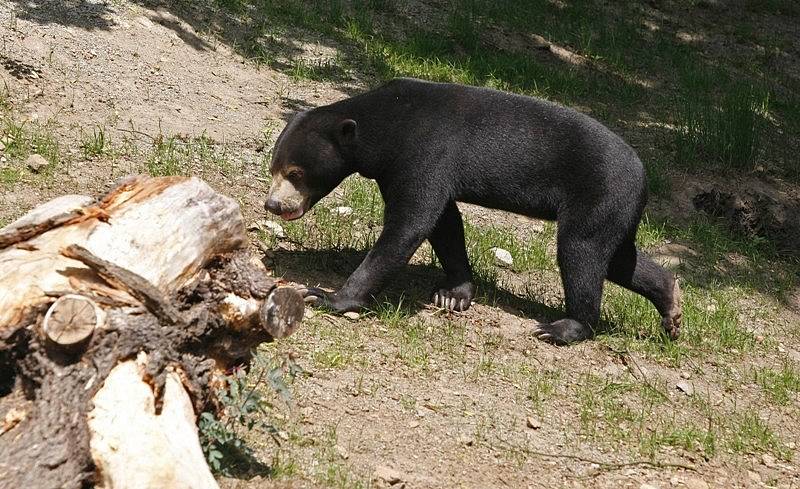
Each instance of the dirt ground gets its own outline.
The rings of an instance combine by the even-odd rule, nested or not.
[[[264,359],[290,354],[307,373],[292,382],[293,405],[275,399],[271,411],[278,435],[248,434],[259,458],[272,468],[262,474],[219,479],[224,488],[277,487],[406,487],[410,488],[557,487],[703,488],[708,487],[800,487],[796,448],[800,440],[800,388],[789,389],[788,402],[771,402],[754,372],[760,369],[800,369],[799,310],[773,299],[768,292],[737,298],[732,309],[741,329],[756,338],[748,351],[678,356],[678,361],[615,341],[590,341],[564,349],[537,341],[531,333],[540,308],[561,308],[557,271],[501,272],[502,292],[534,295],[544,304],[533,307],[524,299],[481,300],[465,313],[446,314],[427,304],[426,293],[439,272],[423,264],[423,249],[409,270],[398,277],[387,296],[390,304],[404,303],[402,313],[385,308],[353,320],[309,310],[302,331],[285,342],[263,347]],[[27,7],[18,1],[0,2],[0,74],[9,102],[18,118],[50,129],[61,143],[61,163],[50,178],[27,172],[13,185],[0,187],[0,224],[11,221],[44,200],[66,193],[96,193],[126,173],[145,171],[146,150],[160,134],[189,139],[206,135],[233,165],[233,171],[216,171],[205,166],[197,173],[220,190],[237,198],[249,223],[264,218],[264,157],[287,118],[295,110],[339,100],[365,86],[358,78],[339,83],[298,80],[282,72],[247,61],[211,32],[202,32],[168,10],[126,0],[102,2],[36,0]],[[360,254],[294,247],[280,242],[268,260],[289,280],[336,288],[359,261]],[[471,223],[501,225],[524,238],[542,232],[540,222],[496,212],[465,208]],[[105,158],[88,158],[80,150],[82,139],[100,126],[117,145],[133,148]],[[314,39],[297,45],[298,55],[314,59],[337,51],[335,42]],[[709,315],[721,307],[713,294],[699,288]]]

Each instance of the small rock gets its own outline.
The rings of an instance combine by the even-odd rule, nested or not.
[[[692,478],[688,478],[684,483],[688,489],[709,489],[709,484],[702,479]]]
[[[694,388],[692,384],[686,381],[681,381],[676,384],[676,388],[681,391],[685,393],[686,395],[691,396],[694,394]]]
[[[345,460],[349,458],[349,454],[347,450],[343,447],[342,446],[337,444],[334,448],[336,452],[341,458]]]
[[[639,489],[658,489],[658,487],[654,485],[648,483],[644,483],[642,484],[641,484]]]
[[[688,379],[687,380],[691,378],[691,373],[689,372],[684,371],[685,372],[681,372],[680,377],[684,379]]]
[[[278,223],[273,221],[267,220],[260,220],[255,222],[248,227],[249,230],[261,230],[269,232],[274,236],[278,238],[285,238],[285,231],[283,227]]]
[[[474,443],[474,439],[466,435],[462,435],[457,440],[460,445],[468,446],[472,446]]]
[[[333,212],[341,216],[348,216],[352,214],[354,210],[350,207],[345,206],[341,206],[333,209]]]
[[[527,427],[536,430],[537,430],[543,427],[542,426],[541,422],[537,419],[532,417],[528,417],[527,420]]]
[[[360,318],[360,314],[356,312],[350,311],[351,312],[346,312],[342,315],[345,317],[351,320],[357,320]]]
[[[409,423],[408,427],[414,429],[412,428],[416,428],[420,426],[420,423],[417,421],[413,421]]]
[[[403,475],[398,471],[388,467],[384,466],[378,466],[375,470],[374,480],[378,481],[382,481],[390,485],[395,485],[403,482]]]
[[[698,256],[697,252],[690,248],[676,243],[667,243],[655,249],[652,254],[652,259],[666,268],[676,268],[682,265],[686,260]]]
[[[766,453],[762,455],[762,461],[763,465],[764,465],[771,468],[775,467],[776,463],[776,458],[771,455]]]
[[[513,264],[513,257],[509,251],[498,247],[494,247],[490,249],[493,254],[495,258],[495,263],[500,266],[511,267]]]
[[[25,162],[29,169],[35,173],[37,173],[47,166],[48,164],[47,160],[39,154],[32,154],[27,158]]]
[[[750,470],[748,470],[748,478],[753,482],[761,484],[761,478],[760,474],[754,471]]]

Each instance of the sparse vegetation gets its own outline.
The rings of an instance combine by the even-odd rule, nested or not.
[[[58,118],[35,123],[20,91],[0,90],[0,228],[46,194],[80,192],[122,172],[145,171],[153,175],[197,175],[240,200],[249,224],[265,218],[262,207],[274,142],[285,120],[298,108],[326,103],[398,76],[471,84],[542,97],[575,107],[606,123],[633,145],[647,168],[650,201],[636,239],[644,253],[668,254],[672,245],[688,251],[671,265],[683,288],[683,329],[678,342],[665,338],[658,313],[644,298],[607,282],[598,339],[562,350],[541,344],[529,336],[534,321],[549,321],[563,316],[563,300],[555,254],[556,225],[464,207],[465,236],[480,293],[471,311],[452,315],[429,305],[429,295],[443,275],[431,246],[425,243],[369,310],[350,320],[314,310],[295,337],[261,347],[249,375],[236,371],[220,394],[224,416],[202,415],[198,421],[208,461],[219,475],[308,482],[325,487],[372,487],[375,465],[413,466],[420,486],[495,485],[528,485],[621,485],[623,481],[664,486],[671,477],[698,476],[712,485],[762,474],[761,483],[779,485],[795,475],[760,462],[765,455],[797,466],[795,421],[800,403],[796,301],[800,260],[768,239],[735,233],[715,217],[693,211],[683,192],[695,182],[754,180],[779,185],[781,195],[795,196],[800,174],[800,87],[787,70],[796,69],[789,20],[800,16],[796,1],[746,1],[741,9],[722,9],[717,2],[689,2],[507,1],[406,2],[402,0],[210,0],[192,4],[190,16],[178,4],[165,8],[183,22],[169,42],[190,39],[188,28],[238,52],[225,84],[242,84],[241,91],[218,95],[180,130],[146,133],[111,123],[92,118],[66,130]],[[267,266],[288,281],[337,289],[379,237],[383,222],[382,198],[375,183],[355,175],[300,220],[282,223],[284,238],[262,226],[251,236],[267,251]],[[281,393],[267,387],[273,357],[294,357],[313,374],[292,384],[298,409],[284,407]],[[227,115],[251,104],[263,108],[251,125],[230,130]],[[27,169],[24,160],[35,152],[50,163],[39,175]],[[514,265],[499,266],[491,248],[509,250]],[[252,70],[252,87],[242,82],[239,71]],[[221,130],[210,137],[202,121]],[[236,482],[253,488],[262,480]],[[157,117],[184,118],[167,111]],[[481,464],[481,475],[466,469]]]

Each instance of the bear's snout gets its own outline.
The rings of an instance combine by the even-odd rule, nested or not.
[[[264,206],[267,211],[273,213],[271,214],[280,215],[282,212],[282,206],[281,202],[273,198],[269,197],[265,202]]]

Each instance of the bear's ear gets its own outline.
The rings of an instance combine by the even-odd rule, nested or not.
[[[344,146],[354,144],[357,138],[357,123],[351,119],[346,119],[339,122],[337,129],[337,138],[339,143]]]

